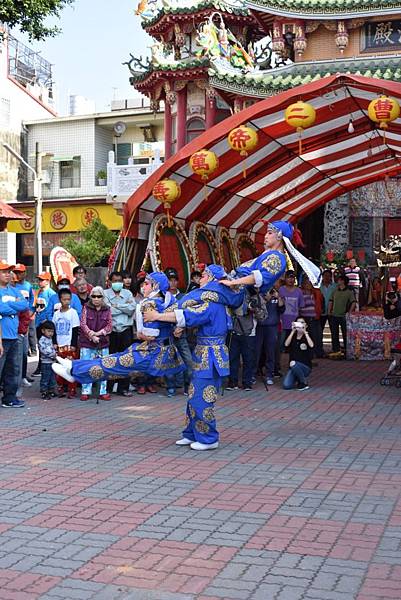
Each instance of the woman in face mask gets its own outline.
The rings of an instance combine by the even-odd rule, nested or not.
[[[137,371],[156,376],[174,375],[185,370],[185,366],[173,343],[172,334],[175,324],[154,322],[144,323],[143,314],[148,310],[155,310],[161,312],[168,310],[173,310],[176,305],[174,299],[169,292],[169,282],[164,273],[155,272],[147,275],[142,287],[144,298],[136,307],[137,338],[143,341],[134,343],[125,350],[99,359],[70,361],[61,359],[58,364],[53,364],[53,370],[69,381],[76,381],[82,384],[92,383],[104,379],[110,380],[123,378],[127,378],[132,372]]]

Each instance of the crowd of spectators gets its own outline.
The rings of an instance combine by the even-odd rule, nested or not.
[[[51,367],[57,356],[89,360],[124,350],[138,339],[135,325],[137,306],[142,298],[141,290],[146,274],[142,272],[133,277],[128,271],[112,271],[104,288],[90,283],[84,265],[77,265],[73,271],[73,281],[66,275],[59,275],[53,290],[49,271],[37,274],[35,290],[26,279],[26,268],[23,264],[11,265],[0,261],[0,311],[2,335],[0,365],[0,375],[3,392],[2,406],[24,407],[23,389],[32,385],[36,376],[40,377],[40,394],[43,399],[67,396],[72,399],[78,392],[76,385],[55,377]],[[307,277],[290,269],[264,296],[253,290],[246,292],[243,304],[232,315],[232,328],[227,340],[230,362],[230,375],[226,387],[227,391],[234,391],[242,387],[246,392],[251,390],[260,377],[267,389],[281,381],[284,389],[308,389],[308,377],[317,360],[327,356],[327,341],[331,346],[331,353],[340,354],[346,349],[346,313],[357,310],[363,296],[363,272],[352,259],[343,271],[323,270],[320,290],[313,288]],[[156,380],[153,376],[144,375],[100,383],[96,394],[91,385],[83,385],[79,391],[81,401],[87,401],[95,395],[100,400],[109,401],[114,393],[124,396],[157,392],[157,386],[164,387],[168,396],[174,396],[180,388],[187,396],[192,376],[192,351],[196,342],[196,330],[178,330],[174,342],[186,366],[184,374]],[[177,270],[172,266],[165,271],[170,283],[170,294],[179,300],[184,293],[199,287],[201,271],[192,271],[188,288],[183,291]],[[377,278],[371,282],[370,300],[373,307],[382,302],[382,282]],[[385,309],[392,317],[401,314],[399,296],[394,292],[394,298],[388,293]],[[30,378],[27,373],[28,355],[38,354],[38,366]]]

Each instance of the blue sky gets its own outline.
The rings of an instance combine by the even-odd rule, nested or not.
[[[67,92],[83,95],[96,101],[96,111],[109,110],[112,97],[123,98],[135,97],[137,94],[128,81],[129,72],[127,66],[120,64],[129,58],[130,51],[136,56],[149,54],[150,39],[141,28],[140,19],[134,14],[137,4],[136,0],[75,0],[74,4],[62,11],[60,20],[55,23],[64,30],[55,38],[51,38],[42,43],[29,42],[15,31],[14,35],[36,50],[40,50],[43,57],[54,65],[54,78],[56,82],[59,96],[58,109],[60,114],[67,114]]]

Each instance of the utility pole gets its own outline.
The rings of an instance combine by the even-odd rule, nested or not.
[[[39,148],[39,143],[36,141],[35,148],[36,179],[34,179],[34,185],[35,215],[35,238],[34,271],[38,274],[43,271],[42,239],[42,155]]]
[[[34,244],[35,249],[34,258],[34,267],[35,273],[43,272],[42,247],[42,235],[41,231],[42,213],[42,186],[41,171],[42,155],[39,151],[39,146],[36,142],[36,169],[30,166],[19,153],[12,148],[8,143],[3,143],[3,147],[32,173],[33,177],[35,208],[35,228],[34,232],[35,237]]]

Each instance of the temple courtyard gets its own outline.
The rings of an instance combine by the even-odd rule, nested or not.
[[[217,406],[222,442],[219,450],[201,453],[174,446],[182,424],[185,404],[184,395],[169,399],[160,394],[124,398],[113,396],[112,402],[38,399],[38,378],[26,394],[26,408],[0,411],[0,501],[0,600],[328,600],[401,600],[401,389],[380,386],[379,381],[387,365],[379,362],[333,362],[322,359],[313,372],[309,391],[283,392],[277,383],[267,394],[260,382],[253,392],[227,391]]]

